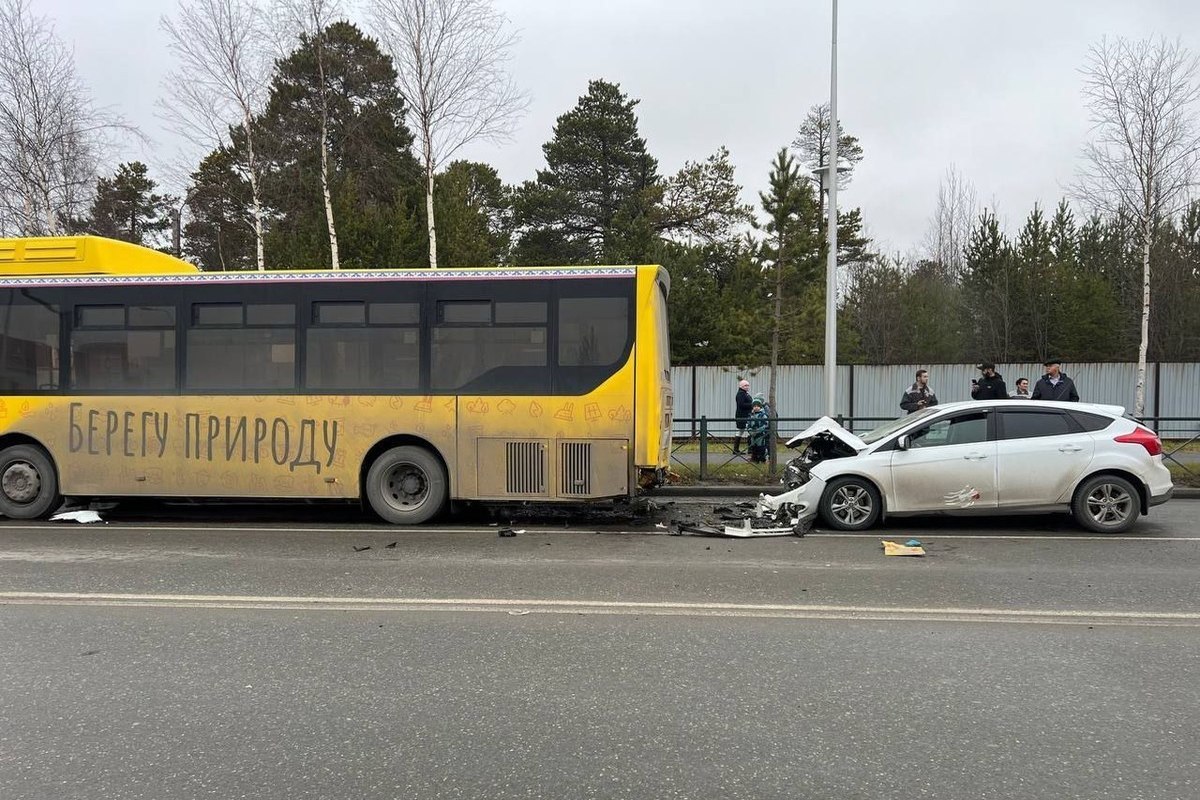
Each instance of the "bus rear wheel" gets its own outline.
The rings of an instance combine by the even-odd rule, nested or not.
[[[46,452],[37,446],[21,444],[0,450],[0,514],[13,519],[36,519],[48,515],[60,502],[56,472]]]
[[[372,464],[366,476],[365,490],[368,501],[375,513],[389,523],[404,525],[416,525],[429,521],[439,514],[445,505],[448,493],[447,476],[441,462],[425,448],[414,446],[400,446],[385,451]]]

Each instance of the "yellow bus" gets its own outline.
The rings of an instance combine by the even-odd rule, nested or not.
[[[41,518],[58,508],[62,498],[294,498],[360,500],[391,524],[419,524],[436,516],[452,500],[576,502],[631,496],[661,480],[669,461],[672,404],[666,306],[669,276],[658,266],[204,273],[164,253],[93,237],[0,240],[0,514],[17,519]]]

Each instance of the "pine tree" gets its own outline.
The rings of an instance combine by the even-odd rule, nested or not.
[[[629,99],[616,84],[594,79],[574,109],[557,118],[553,139],[542,146],[548,167],[538,171],[536,180],[525,183],[516,194],[516,220],[520,233],[514,260],[522,264],[629,263],[644,261],[655,240],[653,209],[662,194],[657,161],[648,154],[645,140],[640,135],[634,110],[638,101]]]
[[[251,189],[248,181],[236,168],[237,156],[228,148],[222,148],[208,155],[191,176],[191,187],[186,204],[191,219],[183,226],[184,255],[205,270],[219,271],[251,269],[255,267],[255,234],[252,213]]]
[[[420,191],[420,170],[410,151],[414,137],[404,124],[405,105],[395,86],[396,74],[390,58],[381,52],[377,43],[349,22],[334,22],[317,37],[302,37],[298,48],[277,63],[266,108],[259,122],[267,173],[264,179],[264,193],[276,216],[266,240],[270,264],[303,268],[330,264],[332,254],[330,229],[322,182],[322,149],[328,164],[328,185],[338,236],[341,267],[380,266],[367,259],[365,248],[378,254],[378,238],[392,235],[398,241],[386,259],[411,258],[412,234],[406,221],[394,219],[399,208],[409,214],[416,205],[407,196]],[[365,218],[389,230],[374,232],[361,228]]]
[[[84,226],[90,233],[142,245],[157,246],[164,245],[163,236],[171,227],[173,198],[155,192],[156,182],[148,177],[148,167],[144,164],[138,161],[120,164],[111,178],[101,178],[97,181],[95,198]]]

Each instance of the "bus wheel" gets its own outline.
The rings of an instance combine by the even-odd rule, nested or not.
[[[45,451],[34,445],[15,445],[0,451],[0,514],[13,519],[35,519],[48,515],[60,502],[56,472]]]
[[[367,498],[373,510],[386,521],[395,524],[417,525],[434,518],[445,505],[448,493],[446,473],[438,459],[426,449],[415,446],[399,446],[386,451],[375,460],[367,474],[365,486]]]

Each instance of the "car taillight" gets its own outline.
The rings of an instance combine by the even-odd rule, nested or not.
[[[1161,441],[1157,435],[1151,431],[1142,427],[1138,427],[1132,432],[1114,438],[1116,442],[1136,444],[1143,446],[1151,456],[1161,455],[1163,450]]]

